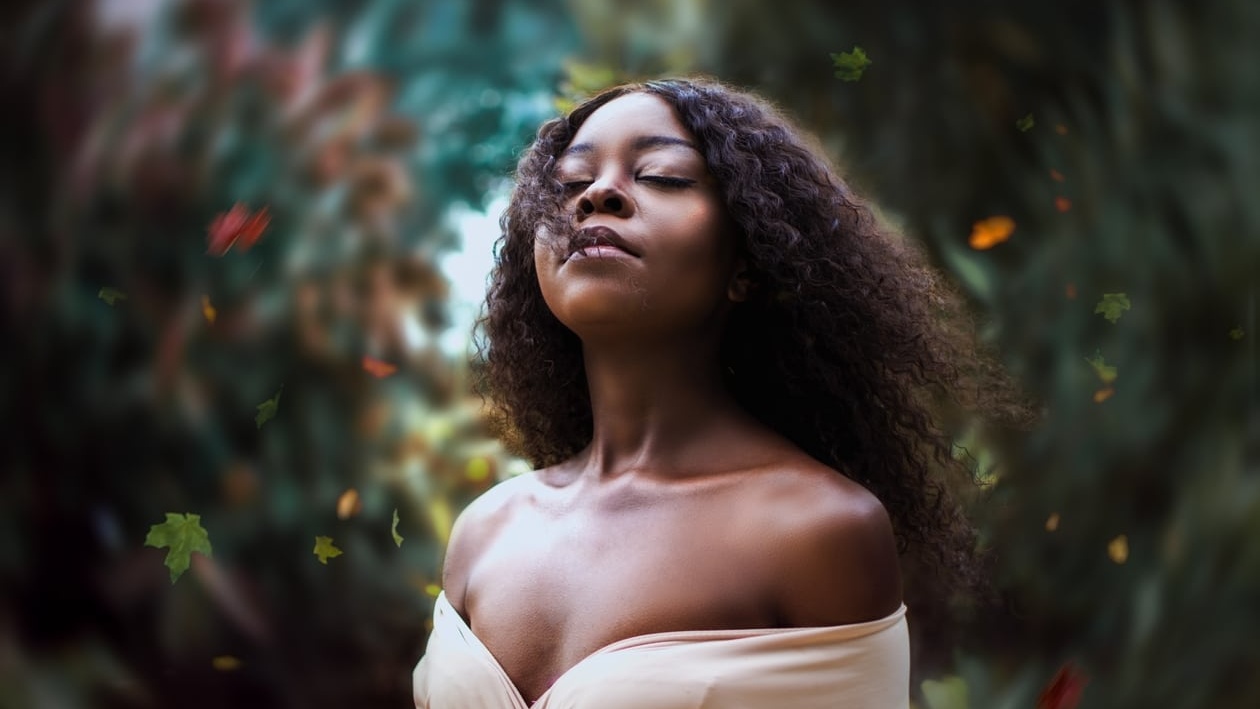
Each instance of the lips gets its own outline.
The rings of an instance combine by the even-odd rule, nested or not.
[[[579,230],[572,241],[567,259],[571,259],[577,255],[584,258],[595,256],[612,256],[607,251],[614,250],[638,258],[639,254],[631,248],[618,232],[611,228],[604,226],[591,226]]]

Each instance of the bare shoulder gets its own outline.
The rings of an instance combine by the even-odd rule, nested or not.
[[[536,482],[536,473],[530,472],[499,482],[472,501],[457,517],[452,527],[443,562],[442,573],[442,586],[448,600],[455,609],[463,615],[469,572],[480,554],[493,539],[510,517],[515,506]]]
[[[897,547],[889,515],[879,500],[864,487],[808,457],[790,460],[782,469],[762,477],[760,517],[770,532],[764,538],[774,548],[766,550],[773,566],[771,586],[776,606],[784,624],[797,627],[837,625],[874,620],[888,616],[903,603]]]

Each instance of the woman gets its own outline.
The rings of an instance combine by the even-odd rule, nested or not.
[[[933,418],[970,377],[958,364],[975,360],[958,308],[910,247],[890,234],[783,117],[761,100],[709,81],[669,80],[614,87],[544,126],[520,165],[484,315],[486,387],[518,449],[540,469],[499,484],[463,511],[452,532],[430,642],[413,678],[417,707],[657,708],[692,707],[907,707],[910,654],[898,554],[936,571],[936,583],[965,580],[974,568],[972,532],[928,470],[952,465],[950,438]]]

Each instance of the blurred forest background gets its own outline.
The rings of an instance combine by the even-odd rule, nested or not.
[[[874,198],[967,292],[1005,364],[1046,407],[1036,431],[966,440],[985,486],[974,511],[997,558],[1002,610],[975,620],[952,653],[916,656],[915,701],[919,707],[1260,707],[1260,423],[1256,307],[1260,237],[1260,4],[1250,0],[1069,2],[846,3],[739,0],[430,0],[103,0],[4,4],[4,161],[0,176],[0,387],[4,433],[0,454],[0,707],[408,707],[411,668],[422,652],[446,534],[457,510],[496,480],[524,469],[489,437],[470,386],[468,328],[512,166],[539,122],[586,92],[625,78],[699,72],[756,90],[780,103],[819,137],[854,185]],[[169,513],[195,515],[213,547],[172,584],[164,550],[144,543]]]

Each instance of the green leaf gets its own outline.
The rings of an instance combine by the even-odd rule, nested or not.
[[[1241,340],[1245,336],[1245,332],[1241,326],[1237,326],[1229,331],[1229,337],[1233,340],[1237,341]]]
[[[1094,356],[1086,360],[1094,369],[1100,380],[1105,384],[1110,384],[1115,381],[1118,375],[1117,368],[1113,365],[1107,365],[1102,355],[1097,350]]]
[[[116,301],[127,299],[127,295],[115,288],[111,287],[102,287],[99,291],[97,297],[111,306],[115,305]]]
[[[969,705],[968,688],[964,679],[954,674],[941,680],[923,680],[921,687],[928,709],[968,709]]]
[[[831,53],[834,64],[836,78],[846,81],[855,81],[860,79],[866,67],[872,64],[864,50],[856,45],[851,52]]]
[[[283,387],[277,391],[275,396],[256,406],[258,412],[255,418],[257,426],[260,429],[263,424],[275,417],[278,410],[278,406]]]
[[[321,564],[327,564],[327,559],[342,555],[342,550],[335,546],[331,537],[321,536],[315,537],[315,544],[313,552],[318,558]]]
[[[397,528],[400,520],[396,507],[393,512],[393,515],[391,531],[393,539],[397,547],[400,547],[404,538],[398,533]]]
[[[200,515],[188,514],[167,513],[165,522],[151,526],[143,544],[157,548],[167,547],[169,549],[164,563],[170,571],[172,584],[189,568],[191,553],[195,551],[211,557],[212,549],[207,533],[200,523]]]
[[[1119,318],[1123,312],[1128,310],[1132,307],[1126,293],[1106,293],[1095,307],[1094,314],[1103,314],[1103,317],[1114,324]]]
[[[1016,128],[1022,132],[1026,132],[1035,126],[1035,122],[1032,113],[1028,113],[1016,121]]]

